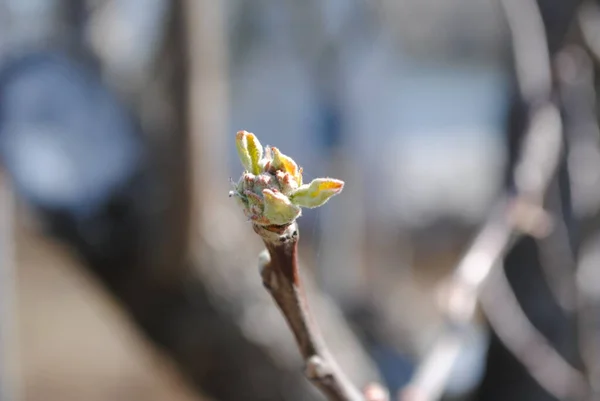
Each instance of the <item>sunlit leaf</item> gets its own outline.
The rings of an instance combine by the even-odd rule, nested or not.
[[[291,203],[288,197],[279,192],[275,192],[269,189],[265,189],[262,191],[264,199],[264,209],[263,214],[270,223],[276,225],[283,225],[288,224],[295,220],[301,213],[301,208]]]
[[[288,173],[278,170],[275,175],[282,193],[285,195],[289,195],[298,188],[297,181]]]
[[[272,147],[273,160],[271,165],[273,169],[282,171],[290,174],[294,179],[298,180],[299,170],[298,166],[292,158],[281,153],[278,148]]]
[[[331,178],[318,178],[313,180],[310,184],[300,186],[299,188],[290,195],[290,199],[294,204],[302,207],[313,208],[321,206],[327,202],[332,196],[336,195],[342,191],[344,185],[343,181]]]
[[[262,146],[254,134],[246,131],[239,131],[236,136],[236,146],[239,157],[242,164],[246,170],[256,175],[261,173],[260,161],[263,155],[263,148]]]

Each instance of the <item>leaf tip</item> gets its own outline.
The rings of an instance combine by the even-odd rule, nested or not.
[[[291,196],[292,201],[296,204],[303,207],[313,208],[321,206],[327,202],[331,197],[340,193],[344,186],[344,182],[340,180],[331,178],[317,178],[307,185],[303,185],[296,190]]]
[[[292,203],[289,198],[280,192],[265,188],[262,192],[264,200],[264,215],[270,224],[279,225],[284,225],[293,222],[296,218],[300,216],[301,212],[300,208]]]
[[[263,156],[263,149],[257,137],[252,133],[245,130],[241,130],[236,133],[236,146],[240,160],[246,170],[254,174],[259,174],[261,170],[261,160]]]

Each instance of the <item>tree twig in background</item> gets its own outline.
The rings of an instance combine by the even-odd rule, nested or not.
[[[589,399],[597,399],[600,389],[600,340],[597,335],[600,331],[600,295],[598,266],[600,259],[600,237],[597,233],[595,236],[586,239],[586,241],[580,252],[580,261],[577,273],[577,278],[579,293],[578,315],[579,331],[579,342],[582,359],[586,369],[587,377],[591,387],[592,397]]]
[[[456,268],[447,288],[447,304],[443,310],[446,318],[445,325],[436,342],[428,353],[422,360],[413,378],[400,395],[400,401],[430,401],[439,399],[442,395],[455,361],[466,341],[465,334],[466,325],[472,320],[476,310],[477,297],[482,284],[492,269],[499,261],[511,242],[512,232],[506,219],[504,209],[492,214]]]
[[[552,86],[552,73],[548,45],[542,16],[535,0],[499,0],[509,28],[512,41],[515,68],[520,91],[524,99],[529,103],[534,103],[540,99],[547,100],[551,96]]]
[[[600,5],[593,1],[585,1],[579,8],[577,18],[578,27],[581,33],[583,44],[588,51],[590,56],[592,56],[598,63],[600,60],[600,42],[598,32],[599,32],[600,10]]]
[[[440,399],[454,363],[466,340],[464,333],[465,327],[474,317],[477,299],[490,274],[520,233],[527,233],[537,237],[547,235],[551,227],[551,219],[542,208],[546,192],[556,172],[562,150],[562,123],[559,110],[551,101],[552,87],[551,68],[543,22],[535,0],[501,0],[502,5],[510,28],[515,56],[515,65],[522,97],[530,104],[531,110],[528,128],[522,144],[520,159],[514,170],[516,194],[500,203],[500,211],[491,216],[457,267],[450,281],[444,312],[446,319],[445,326],[437,342],[423,361],[413,379],[400,395],[402,401],[430,401]],[[520,343],[507,345],[509,349],[520,351],[514,355],[527,367],[534,369],[532,376],[551,393],[556,393],[555,383],[569,382],[568,391],[574,394],[585,393],[585,381],[556,352],[552,355],[559,359],[558,366],[544,370],[537,369],[539,363],[549,362],[549,358],[539,359],[540,353],[529,354]],[[495,308],[487,308],[491,321],[498,321],[507,314],[495,315],[507,300],[495,299]],[[537,331],[528,331],[533,325],[519,325],[525,334],[525,339],[535,338],[547,343]],[[512,308],[513,316],[518,322],[528,321],[519,308]],[[553,376],[558,373],[567,375],[557,381]],[[513,341],[512,337],[504,336],[505,341]]]
[[[540,136],[560,135],[560,121],[557,108],[549,104],[534,115],[530,129],[527,135],[523,158],[518,167],[523,175],[527,174],[525,167],[539,172],[542,179],[535,183],[531,183],[525,197],[521,198],[521,191],[513,200],[501,202],[500,210],[492,214],[457,267],[448,287],[446,303],[443,310],[446,318],[445,327],[437,342],[419,367],[413,379],[400,396],[403,401],[439,400],[451,372],[452,366],[466,340],[464,333],[466,326],[474,317],[478,297],[491,272],[520,234],[525,233],[541,236],[547,234],[551,224],[550,218],[541,208],[541,204],[532,201],[541,201],[558,163],[558,154],[561,148],[560,141],[550,140],[555,145],[545,147],[549,159],[554,160],[554,164],[543,161],[539,164],[533,163],[541,154],[533,144],[540,141]],[[522,353],[514,355],[526,366],[532,365],[532,357]],[[486,310],[487,313],[496,313],[506,300],[495,299],[498,308]],[[539,188],[540,194],[536,194],[531,188]],[[548,377],[539,383],[544,387]],[[518,316],[519,320],[528,319],[524,316]],[[539,336],[530,333],[527,338]],[[519,308],[513,312],[523,314]],[[510,349],[521,349],[515,346]],[[531,153],[528,149],[537,151]]]
[[[520,306],[510,286],[503,269],[494,269],[491,274],[480,296],[480,302],[491,326],[505,345],[525,367],[531,376],[547,391],[559,400],[581,400],[587,393],[588,386],[584,375],[568,363],[553,347],[529,320]]]
[[[594,82],[595,74],[593,60],[590,54],[580,47],[573,45],[563,48],[556,58],[556,74],[567,127],[569,150],[568,164],[571,181],[571,191],[576,217],[579,221],[580,243],[578,251],[578,265],[576,271],[578,332],[580,353],[591,388],[593,400],[600,396],[600,294],[598,268],[600,253],[598,252],[600,223],[600,172],[597,168],[600,164],[600,148],[598,142],[600,135],[597,113],[597,95]],[[581,19],[597,18],[598,14],[597,4],[585,6],[580,15],[580,24],[584,25]],[[585,28],[594,29],[590,26],[581,26],[583,37],[589,41],[594,38],[586,38]],[[588,43],[588,49],[592,47],[598,43]]]
[[[549,288],[558,305],[567,313],[571,313],[576,309],[577,299],[577,292],[574,272],[576,263],[574,250],[569,237],[569,229],[565,221],[567,217],[563,211],[563,201],[557,176],[548,189],[546,208],[552,210],[553,220],[553,229],[548,236],[536,238],[536,245],[539,255],[541,268]]]

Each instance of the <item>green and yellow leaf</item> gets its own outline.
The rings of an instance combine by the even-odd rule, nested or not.
[[[279,225],[284,225],[293,222],[301,213],[301,208],[291,203],[288,197],[279,192],[275,192],[269,189],[265,189],[262,191],[264,199],[264,207],[263,216],[268,220],[270,224]]]
[[[343,181],[331,178],[318,178],[313,180],[310,184],[300,186],[297,190],[293,192],[290,196],[291,201],[296,205],[309,208],[315,208],[323,205],[333,196],[339,194],[342,190],[344,185]]]
[[[246,131],[239,131],[236,136],[236,146],[239,158],[245,169],[253,174],[258,175],[261,171],[260,162],[263,155],[263,148],[259,141],[254,134]]]
[[[296,180],[299,185],[301,185],[301,171],[295,161],[290,157],[281,153],[278,148],[272,146],[271,150],[273,155],[272,168],[288,173]]]

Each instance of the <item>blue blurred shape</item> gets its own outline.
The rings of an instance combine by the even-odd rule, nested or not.
[[[48,210],[65,211],[72,215],[83,216],[95,213],[119,187],[124,185],[138,169],[143,158],[143,144],[135,123],[127,111],[104,85],[98,75],[85,63],[78,63],[62,54],[47,52],[37,52],[9,59],[0,69],[0,157],[11,177],[18,192],[34,205]]]
[[[396,393],[408,384],[415,370],[415,364],[409,357],[400,353],[393,347],[381,343],[371,347],[371,354],[378,366],[388,388],[392,394]]]

